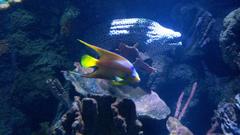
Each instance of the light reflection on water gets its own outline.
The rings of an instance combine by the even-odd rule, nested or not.
[[[138,33],[145,34],[147,38],[148,39],[144,42],[147,44],[149,44],[155,41],[159,41],[164,43],[166,42],[167,44],[168,40],[172,40],[177,39],[181,37],[181,33],[168,28],[164,27],[157,22],[148,19],[140,18],[130,18],[128,19],[116,19],[112,21],[109,33],[110,36],[122,35],[135,34],[133,33],[140,34]],[[177,42],[170,44],[167,45],[182,45],[182,43],[181,41],[177,41]],[[146,26],[148,27],[143,27]]]

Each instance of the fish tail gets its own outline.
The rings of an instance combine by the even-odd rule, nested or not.
[[[97,65],[98,59],[95,58],[89,55],[84,55],[83,57],[82,55],[81,61],[81,65],[86,68],[91,67],[93,67]]]

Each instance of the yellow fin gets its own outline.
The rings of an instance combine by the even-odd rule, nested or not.
[[[101,48],[90,44],[78,39],[79,42],[83,44],[96,51],[100,56],[100,58],[107,59],[114,59],[117,60],[115,59],[120,60],[127,60],[121,56],[117,54]]]
[[[120,86],[127,85],[127,82],[125,81],[119,81],[113,80],[111,81],[112,85],[116,86]]]
[[[89,55],[84,55],[83,57],[82,55],[81,61],[81,65],[86,68],[91,67],[97,66],[96,65],[98,61],[97,59]]]

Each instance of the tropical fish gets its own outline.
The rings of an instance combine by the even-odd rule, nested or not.
[[[102,79],[111,80],[113,85],[121,85],[134,84],[140,82],[140,78],[136,70],[131,62],[130,62],[125,58],[117,54],[101,48],[87,43],[81,40],[78,41],[92,49],[98,53],[100,57],[101,58],[97,59],[89,55],[86,55],[82,56],[81,61],[81,65],[86,68],[95,68],[95,71],[92,72],[87,74],[84,74],[83,77],[92,78],[98,78]]]

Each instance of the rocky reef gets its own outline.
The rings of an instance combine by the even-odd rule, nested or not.
[[[239,49],[240,40],[239,42],[240,36],[239,38],[240,22],[240,9],[238,8],[227,15],[224,19],[223,26],[223,30],[222,30],[219,38],[220,42],[220,46],[222,50],[224,61],[230,65],[232,69],[239,70],[240,64],[239,60],[240,60],[239,56],[239,52],[240,48]]]
[[[239,115],[240,111],[239,104],[240,98],[238,93],[235,97],[235,98],[230,99],[233,101],[227,101],[219,103],[218,107],[215,111],[215,114],[213,118],[212,119],[212,126],[210,130],[209,130],[207,134],[209,135],[214,134],[232,134],[236,135],[240,134],[240,119]]]
[[[143,135],[142,128],[142,124],[137,118],[134,103],[130,100],[126,100],[116,101],[116,98],[109,96],[94,96],[81,99],[79,97],[75,97],[71,107],[67,112],[63,114],[60,120],[55,123],[52,128],[53,132],[50,134],[59,135],[66,135],[70,134],[79,135],[83,134],[86,135],[96,135],[94,134],[105,135]]]

